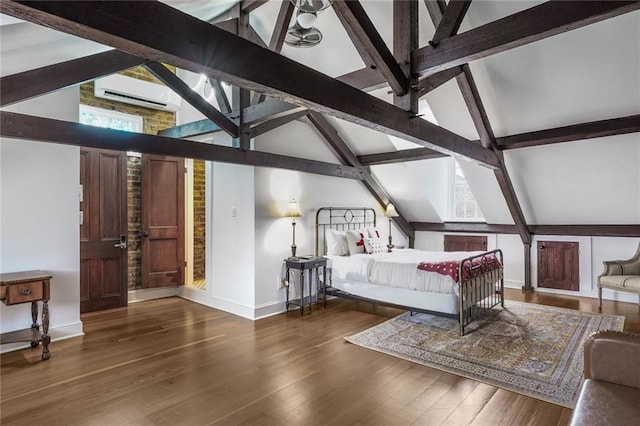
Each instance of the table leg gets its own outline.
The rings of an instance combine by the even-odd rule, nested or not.
[[[34,300],[31,304],[31,308],[32,322],[31,328],[38,330],[39,330],[39,325],[37,322],[39,309],[38,308],[38,302]],[[39,345],[39,341],[33,342],[34,341],[30,342],[30,346],[33,348],[37,347]]]
[[[300,308],[301,316],[303,316],[304,312],[304,269],[300,269],[300,292],[301,290],[300,299]]]
[[[323,266],[323,277],[322,286],[323,298],[324,308],[326,309],[327,302],[326,291],[326,266]]]
[[[290,271],[288,267],[287,266],[285,274],[286,282],[286,311],[290,310],[289,309],[289,292],[290,290],[289,286],[290,280],[290,275],[289,277]]]
[[[50,358],[49,345],[50,341],[50,337],[48,332],[49,328],[49,314],[48,301],[43,299],[42,321],[43,331],[42,337],[43,351],[42,356],[42,360],[46,360]]]

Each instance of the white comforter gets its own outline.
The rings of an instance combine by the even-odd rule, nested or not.
[[[362,282],[425,292],[450,293],[458,294],[458,285],[450,276],[417,269],[418,263],[425,262],[457,261],[483,252],[431,252],[408,249],[397,249],[390,253],[386,253],[373,255],[369,254],[360,254],[349,256],[326,256],[330,259],[331,275],[333,280]]]

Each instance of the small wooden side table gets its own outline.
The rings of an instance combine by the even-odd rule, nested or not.
[[[322,257],[301,257],[299,258],[293,258],[285,259],[286,271],[286,281],[289,282],[290,270],[295,269],[300,271],[300,299],[289,300],[289,286],[287,283],[286,292],[286,308],[288,312],[290,304],[296,305],[300,307],[301,316],[304,315],[304,306],[317,303],[322,300],[326,308],[326,273],[327,259]],[[316,288],[316,294],[314,295],[312,289],[313,279],[315,270],[315,275],[316,283],[318,280],[318,268],[322,268],[323,276],[322,285]],[[309,282],[309,295],[305,297],[304,286],[304,276],[306,270],[310,271]]]
[[[0,299],[7,306],[31,302],[32,326],[29,328],[0,334],[0,344],[20,342],[30,342],[33,348],[37,347],[41,342],[43,346],[42,361],[50,358],[49,346],[50,340],[49,331],[49,313],[48,302],[50,298],[50,283],[51,275],[42,271],[26,271],[0,274]],[[38,301],[42,301],[42,333],[38,321]]]

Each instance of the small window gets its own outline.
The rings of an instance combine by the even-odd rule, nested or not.
[[[99,127],[132,132],[142,133],[143,122],[142,117],[135,115],[127,114],[114,111],[97,108],[85,105],[80,105],[79,123]]]
[[[456,160],[451,158],[451,169],[450,208],[449,220],[458,221],[485,221],[484,217],[468,185],[463,172]]]

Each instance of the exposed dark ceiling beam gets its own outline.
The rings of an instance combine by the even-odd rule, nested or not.
[[[442,71],[421,79],[419,82],[419,86],[418,97],[421,97],[434,90],[449,81],[453,78],[462,73],[462,67],[456,67]]]
[[[297,105],[293,105],[279,99],[270,98],[265,101],[254,105],[248,106],[245,110],[244,114],[246,123],[251,124],[268,119],[275,118],[283,114],[287,114],[296,111],[306,110],[305,108]]]
[[[495,138],[499,148],[505,150],[582,140],[603,137],[640,132],[640,114],[626,117],[603,120],[526,133]],[[367,165],[381,164],[412,161],[433,158],[434,151],[424,148],[417,148],[408,150],[387,152],[360,156],[361,161]]]
[[[76,59],[15,74],[0,77],[0,106],[6,106],[42,95],[71,86],[83,83],[104,76],[143,64],[147,60],[116,50],[105,52]]]
[[[302,111],[295,111],[291,113],[266,121],[251,127],[250,137],[253,138],[275,129],[287,124],[292,121],[302,118],[308,114],[307,109]]]
[[[640,225],[625,225],[621,224],[601,225],[568,225],[530,225],[529,227],[532,234],[539,235],[593,236],[605,237],[640,237]],[[517,228],[513,225],[457,222],[431,223],[425,222],[410,222],[416,231],[438,232],[461,233],[479,233],[502,234],[518,234]]]
[[[250,133],[251,133],[250,125],[246,121],[245,110],[251,103],[251,93],[249,89],[236,85],[232,87],[232,108],[233,112],[237,117],[239,133],[237,137],[232,142],[233,146],[241,148],[243,150],[249,150],[251,147]],[[253,29],[250,25],[248,12],[242,9],[238,18],[238,24],[237,35],[245,39],[249,39],[250,33]]]
[[[2,1],[0,5],[2,13],[41,24],[101,43],[111,45],[134,54],[221,79],[231,84],[263,92],[282,99],[390,134],[445,153],[460,156],[493,168],[500,166],[495,153],[471,143],[466,139],[447,130],[421,119],[411,119],[411,114],[323,74],[190,16],[159,2],[29,2]],[[208,43],[194,43],[193,40],[206,40]]]
[[[393,54],[408,81],[408,91],[403,95],[394,94],[393,103],[398,107],[414,114],[418,114],[418,103],[419,99],[418,94],[419,87],[418,82],[418,76],[411,73],[411,53],[418,48],[419,35],[418,26],[418,0],[393,1]]]
[[[227,21],[233,20],[238,18],[240,10],[239,4],[235,4],[235,5],[211,18],[207,22],[214,24],[218,24]]]
[[[465,64],[461,67],[463,72],[456,76],[457,83],[470,114],[475,127],[479,135],[481,144],[486,148],[493,149],[497,149],[497,143],[485,109],[482,102],[474,79],[469,66]]]
[[[306,111],[306,108],[295,105],[276,99],[270,98],[263,102],[249,106],[244,109],[243,118],[246,124],[252,124],[269,119],[274,119],[286,115],[302,111]],[[186,138],[198,136],[205,134],[221,131],[219,126],[207,119],[204,119],[160,131],[159,134],[163,136]],[[225,115],[231,119],[233,113],[231,113]]]
[[[479,223],[469,222],[446,222],[442,223],[420,222],[410,222],[416,231],[435,232],[477,233],[485,233],[508,234],[518,234],[518,231],[515,225]]]
[[[517,47],[607,19],[639,9],[640,1],[567,1],[553,0],[470,30],[443,40],[435,48],[429,45],[419,49],[414,53],[412,62],[413,72],[421,75],[430,74]]]
[[[396,61],[392,53],[387,46],[361,5],[359,1],[355,0],[346,1],[342,0],[335,0],[333,4],[333,8],[336,13],[341,16],[341,21],[347,30],[351,33],[358,39],[359,43],[387,81],[394,92],[398,95],[404,95],[409,89],[409,82],[402,69]]]
[[[269,44],[269,49],[275,52],[280,52],[283,46],[284,42],[294,10],[295,9],[291,1],[283,1],[281,4],[272,35]]]
[[[358,36],[347,20],[344,15],[336,12],[336,16],[343,27],[346,33],[356,50],[363,62],[366,68],[371,69],[376,69],[376,65],[374,61],[368,53],[366,48],[360,40]]]
[[[640,115],[634,115],[630,116],[578,124],[545,130],[532,132],[496,138],[496,142],[501,149],[512,149],[573,141],[617,135],[640,132]]]
[[[291,1],[283,1],[281,4],[272,35],[268,47],[271,50],[277,53],[281,52],[284,43],[294,10],[295,9]],[[265,94],[255,93],[252,102],[253,104],[265,101]]]
[[[241,5],[241,10],[246,13],[249,13],[255,10],[259,7],[263,5],[268,1],[266,0],[242,0]]]
[[[246,151],[235,148],[152,135],[127,132],[101,128],[81,124],[14,113],[0,111],[0,136],[24,140],[48,142],[68,145],[136,152],[237,164],[259,167],[268,167],[292,170],[315,174],[355,179],[362,179],[360,171],[351,167],[317,161],[250,150]]]
[[[342,160],[346,164],[361,170],[363,184],[382,206],[384,209],[391,202],[398,207],[380,184],[375,179],[369,170],[365,169],[348,145],[340,136],[333,125],[328,120],[328,119],[318,112],[309,111],[309,119],[315,127],[331,147]],[[409,239],[409,246],[413,248],[415,240],[415,232],[409,223],[398,210],[399,216],[393,218],[394,221],[402,231]]]
[[[581,236],[635,237],[640,237],[640,225],[632,225],[612,224],[610,225],[534,225],[530,226],[531,232],[537,235],[558,235]]]
[[[221,83],[218,79],[208,78],[209,83],[216,99],[218,106],[221,112],[227,116],[232,113],[231,105],[224,89]]]
[[[158,135],[168,137],[181,139],[199,136],[221,131],[220,127],[208,119],[203,119],[197,121],[184,124],[162,130],[158,132]]]
[[[389,164],[408,161],[413,161],[445,157],[446,155],[436,151],[431,150],[427,148],[417,148],[413,149],[409,149],[383,153],[361,155],[357,157],[361,163],[366,166],[385,164]]]
[[[363,68],[361,69],[347,73],[336,78],[336,79],[357,89],[365,91],[371,91],[389,86],[383,75],[377,69]]]
[[[146,69],[150,72],[166,85],[176,92],[177,94],[213,122],[217,124],[220,128],[233,137],[237,137],[239,129],[237,124],[232,121],[225,115],[214,107],[199,94],[193,90],[181,79],[163,65],[157,62],[151,62],[144,65]]]
[[[434,35],[429,43],[433,46],[437,46],[443,39],[450,37],[456,34],[471,3],[471,0],[450,0],[437,27]]]

